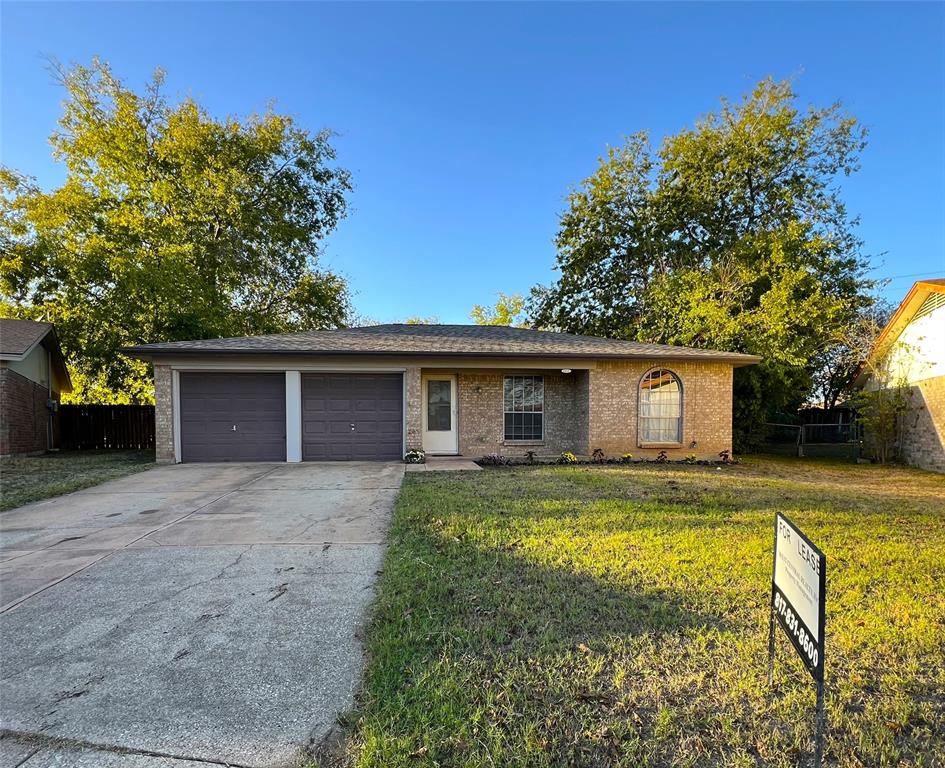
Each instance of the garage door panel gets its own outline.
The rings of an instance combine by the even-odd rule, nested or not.
[[[302,435],[304,460],[387,460],[400,459],[402,455],[403,416],[402,409],[402,374],[355,374],[315,373],[302,375]]]
[[[214,373],[182,372],[180,376],[180,392],[181,460],[187,462],[212,461],[285,461],[285,377],[283,373]]]
[[[375,451],[386,452],[400,458],[402,442],[399,439],[395,441],[374,440],[366,441],[356,441],[351,444],[351,450],[354,458],[362,458],[366,455]]]

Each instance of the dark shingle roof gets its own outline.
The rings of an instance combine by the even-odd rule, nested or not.
[[[53,326],[49,323],[30,320],[2,318],[0,322],[0,355],[21,356],[37,343],[43,339]]]
[[[712,350],[644,343],[501,326],[388,324],[356,328],[231,338],[185,341],[141,345],[125,349],[129,354],[145,357],[170,354],[261,354],[425,356],[469,356],[473,357],[518,356],[704,359],[732,361],[737,364],[752,364],[761,359],[757,356]]]

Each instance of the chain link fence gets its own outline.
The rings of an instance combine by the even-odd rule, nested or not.
[[[806,424],[767,423],[761,439],[760,452],[800,457],[828,457],[856,461],[860,458],[862,447],[862,435],[859,426],[855,421],[846,423]]]

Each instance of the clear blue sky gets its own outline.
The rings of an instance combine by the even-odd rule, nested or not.
[[[849,209],[863,217],[860,230],[879,277],[897,276],[885,293],[898,301],[916,275],[945,277],[945,4],[518,4],[115,3],[55,4],[3,2],[2,21],[2,162],[53,186],[63,178],[45,142],[58,116],[61,93],[45,70],[44,55],[84,63],[98,53],[132,86],[139,87],[157,65],[167,70],[169,94],[192,94],[217,116],[262,111],[271,100],[309,129],[334,128],[341,162],[355,174],[352,211],[326,245],[326,262],[349,278],[359,313],[381,322],[432,314],[444,322],[465,322],[472,303],[490,303],[497,291],[526,292],[534,283],[551,281],[557,218],[569,187],[591,173],[605,147],[644,127],[656,138],[678,130],[717,106],[720,95],[737,98],[766,76],[794,77],[802,101],[823,105],[839,99],[871,129],[861,172],[843,184]]]

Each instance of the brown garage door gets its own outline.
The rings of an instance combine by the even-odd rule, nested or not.
[[[180,398],[181,460],[185,462],[230,461],[286,461],[285,439],[286,425],[285,396],[285,373],[180,373]]]
[[[401,374],[351,374],[320,373],[302,375],[302,460],[396,460],[402,458],[403,432],[403,395]]]

